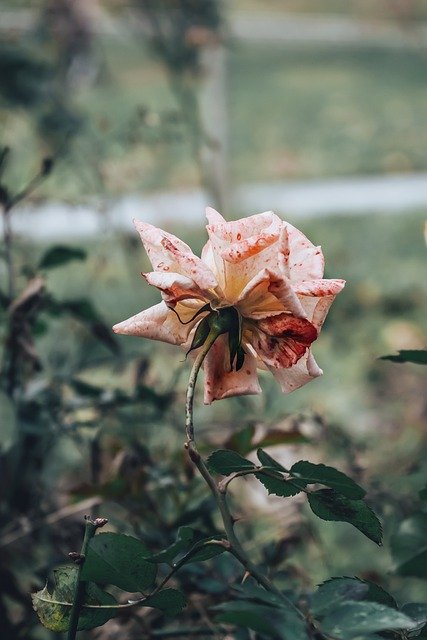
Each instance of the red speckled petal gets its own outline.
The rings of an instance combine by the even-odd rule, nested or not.
[[[189,246],[173,235],[155,227],[153,225],[134,220],[134,224],[140,235],[142,241],[155,271],[170,272],[176,272],[188,277],[195,281],[200,288],[206,290],[216,287],[218,283],[213,273],[200,258],[194,255]]]
[[[205,358],[204,365],[205,382],[204,387],[204,400],[205,404],[211,404],[214,400],[218,400],[238,395],[249,395],[262,393],[258,380],[256,358],[250,354],[246,354],[243,366],[239,371],[230,371],[229,360],[228,340],[227,336],[222,335],[215,342]]]
[[[308,281],[295,284],[294,288],[308,317],[319,331],[324,322],[330,307],[338,293],[342,290],[345,285],[345,280],[325,280],[321,279],[319,280]]]
[[[275,271],[279,271],[279,244],[280,234],[284,223],[273,212],[268,212],[231,222],[225,222],[219,214],[210,208],[207,212],[209,241],[203,252],[203,256],[209,259],[209,264],[217,276],[221,288],[227,301],[231,304],[235,303],[245,286],[257,273],[265,268]]]
[[[192,279],[177,273],[151,272],[150,273],[142,274],[148,284],[152,285],[159,289],[162,293],[163,300],[170,305],[175,306],[177,302],[190,299],[197,299],[206,301],[205,293],[200,289]]]
[[[277,369],[269,366],[269,369],[281,387],[283,393],[290,393],[303,386],[315,378],[320,376],[324,373],[318,366],[309,349],[307,352],[296,364],[289,368],[283,369]]]
[[[185,324],[181,323],[175,313],[168,308],[164,302],[149,308],[122,322],[115,325],[112,329],[115,333],[140,337],[166,342],[171,344],[180,345],[184,344],[188,339],[189,334],[196,323],[200,318],[193,323]],[[195,312],[191,309],[191,316]]]
[[[282,242],[284,246],[287,254],[287,268],[289,277],[293,283],[303,280],[310,280],[322,278],[324,270],[324,257],[320,247],[316,247],[308,240],[304,234],[290,224],[285,222],[287,235],[287,241],[283,237]]]
[[[303,281],[295,283],[293,286],[295,293],[300,295],[307,296],[321,297],[326,296],[335,296],[345,287],[345,281],[341,279],[314,279],[316,280]]]
[[[288,368],[296,364],[317,337],[318,332],[315,326],[306,319],[296,317],[286,314],[282,314],[264,319],[258,322],[251,343],[260,357],[267,366],[279,369]]]

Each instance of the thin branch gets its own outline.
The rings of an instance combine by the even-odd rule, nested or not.
[[[289,605],[304,619],[303,615],[299,610],[258,568],[249,558],[236,535],[234,528],[235,521],[228,507],[225,493],[221,492],[218,486],[209,471],[204,460],[198,452],[194,438],[193,411],[194,392],[198,374],[204,359],[216,338],[215,334],[211,332],[196,358],[191,371],[187,390],[186,405],[186,429],[187,439],[185,446],[188,451],[190,459],[199,471],[212,493],[219,509],[229,545],[229,550],[250,574],[268,591],[274,594]]]
[[[70,614],[70,617],[68,629],[67,640],[75,640],[81,611],[83,606],[86,592],[86,582],[81,580],[81,575],[84,563],[88,550],[90,541],[94,536],[97,529],[103,526],[107,523],[107,519],[99,518],[94,521],[86,517],[85,532],[80,554],[79,555],[79,559],[73,602]]]

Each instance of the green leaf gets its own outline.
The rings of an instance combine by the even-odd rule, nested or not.
[[[224,449],[215,451],[208,458],[207,463],[208,467],[211,472],[223,475],[227,475],[232,473],[249,469],[255,469],[255,465],[250,461],[244,458],[234,451]]]
[[[377,584],[367,580],[364,583],[368,585],[369,590],[366,599],[372,602],[376,602],[379,604],[383,604],[388,607],[398,609],[397,601],[387,591]]]
[[[401,611],[406,615],[412,619],[417,623],[417,631],[423,628],[427,621],[427,603],[408,603],[402,606]]]
[[[374,602],[346,602],[340,604],[324,618],[321,624],[321,632],[340,640],[350,640],[364,634],[387,630],[396,630],[401,629],[410,630],[414,629],[417,625],[411,618],[396,610]]]
[[[378,585],[369,581],[365,581],[355,577],[339,577],[330,579],[321,584],[313,595],[311,601],[311,609],[315,615],[324,615],[332,609],[342,602],[350,600],[365,600],[378,603],[397,609],[397,605],[393,597]]]
[[[272,494],[282,497],[290,497],[296,495],[304,489],[306,485],[304,481],[293,479],[286,479],[282,477],[274,477],[274,472],[261,471],[254,474],[256,478],[260,481],[267,490],[270,496]]]
[[[308,637],[304,620],[300,618],[294,609],[285,605],[275,607],[256,603],[249,601],[238,600],[220,605],[215,609],[222,611],[216,618],[216,620],[223,623],[236,625],[244,628],[248,628],[275,640],[308,640]]]
[[[89,549],[83,567],[81,577],[84,580],[105,584],[112,584],[126,591],[135,592],[142,592],[152,585],[158,572],[155,563],[146,560],[150,556],[150,552],[140,540],[127,535],[111,533],[100,533],[92,538],[89,545]]]
[[[427,500],[427,484],[424,488],[419,491],[419,496],[421,500]]]
[[[257,451],[257,456],[262,466],[271,467],[283,473],[288,473],[287,469],[274,459],[266,452],[262,449],[260,447]]]
[[[42,624],[51,631],[63,632],[68,630],[70,614],[73,602],[77,572],[77,566],[64,566],[54,570],[54,589],[50,594],[47,587],[31,595],[33,606]],[[95,608],[83,607],[79,619],[78,630],[88,630],[102,625],[117,614],[116,600],[112,596],[94,584],[89,582],[86,586],[86,593],[84,604]],[[97,609],[97,606],[113,605],[107,609]]]
[[[381,524],[377,517],[367,504],[361,500],[351,500],[339,494],[332,489],[322,489],[308,495],[308,500],[313,513],[323,520],[332,521],[348,522],[354,526],[370,539],[379,545],[382,545],[382,529]]]
[[[206,537],[205,535],[189,526],[183,526],[179,528],[176,541],[165,550],[152,557],[150,560],[158,563],[163,562],[170,565],[176,564],[179,559],[180,563],[187,564],[194,562],[205,561],[223,553],[226,549],[220,545],[212,543],[219,538],[215,536]]]
[[[176,541],[166,549],[152,556],[151,560],[159,563],[163,562],[171,565],[177,556],[189,550],[192,543],[196,542],[198,538],[196,530],[188,526],[182,526],[178,529]]]
[[[306,484],[316,483],[325,485],[347,497],[353,499],[361,499],[366,495],[366,491],[345,474],[332,467],[327,466],[323,464],[314,464],[307,461],[299,461],[292,466],[290,473],[306,481]]]
[[[398,355],[389,355],[380,357],[379,359],[393,361],[391,362],[403,363],[408,362],[423,365],[427,365],[427,350],[399,350]]]
[[[226,549],[219,544],[214,544],[213,541],[219,539],[215,537],[211,537],[197,543],[194,548],[189,551],[187,555],[182,559],[185,560],[185,564],[189,564],[191,562],[196,562],[205,561],[213,558],[224,553]]]
[[[406,576],[411,576],[423,578],[427,577],[427,540],[426,536],[427,526],[427,514],[421,513],[417,513],[402,522],[397,531],[392,537],[391,542],[391,549],[393,557],[397,564],[396,572],[401,575]]]
[[[257,456],[261,464],[266,467],[270,467],[278,472],[276,477],[271,473],[265,471],[261,471],[255,474],[256,478],[261,482],[268,491],[269,495],[273,494],[282,497],[290,497],[295,495],[305,488],[306,482],[299,480],[284,478],[282,474],[284,473],[288,473],[286,468],[284,467],[260,447],[257,451]]]
[[[14,405],[10,398],[4,393],[0,391],[0,453],[5,453],[10,450],[16,441],[18,436],[17,431],[16,414]]]
[[[83,261],[86,257],[86,252],[80,248],[61,245],[56,245],[47,250],[41,259],[38,266],[39,269],[49,269],[64,265],[74,260],[78,260]]]
[[[249,600],[258,602],[262,604],[267,604],[273,606],[283,606],[287,609],[288,607],[280,596],[261,587],[252,580],[248,580],[241,585],[236,585],[232,588],[241,594],[241,597]]]
[[[368,585],[357,579],[349,577],[339,577],[330,579],[321,584],[311,598],[311,604],[310,608],[315,616],[324,615],[330,611],[335,609],[340,603],[350,600],[359,600],[364,599],[368,592]]]
[[[170,588],[161,590],[155,594],[147,597],[140,605],[146,607],[151,607],[159,609],[166,615],[171,617],[179,614],[187,604],[186,598],[180,591]]]

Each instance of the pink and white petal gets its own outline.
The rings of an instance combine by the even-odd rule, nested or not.
[[[141,274],[149,284],[156,287],[161,291],[163,299],[169,306],[174,306],[180,301],[191,299],[196,299],[206,301],[206,297],[204,293],[192,279],[177,273],[165,272],[155,272],[145,273]]]
[[[113,332],[120,334],[146,338],[165,342],[176,345],[180,345],[185,343],[194,325],[200,318],[189,324],[182,324],[174,312],[169,309],[164,302],[160,303],[141,312],[124,321],[113,326]]]
[[[241,293],[236,303],[236,306],[243,317],[257,320],[271,316],[279,313],[288,312],[294,316],[299,317],[305,317],[305,313],[303,308],[288,279],[284,276],[278,276],[267,269],[264,269],[256,274],[245,287]]]
[[[345,280],[339,279],[316,279],[312,280],[301,281],[293,284],[293,288],[296,294],[304,296],[312,296],[316,297],[331,296],[331,295],[335,296],[345,287]]]
[[[234,304],[245,286],[259,271],[267,267],[277,272],[279,252],[277,244],[284,223],[272,212],[266,212],[235,221],[226,222],[219,213],[208,207],[207,212],[209,241],[203,255],[210,256],[210,266],[217,276],[226,300],[230,304]]]
[[[160,229],[148,223],[144,223],[138,220],[134,220],[134,224],[140,235],[142,241],[155,271],[172,272],[179,273],[193,279],[200,288],[204,290],[208,290],[217,286],[217,281],[213,273],[203,262],[198,256],[194,255],[189,246],[175,236]]]
[[[201,254],[203,262],[205,263],[215,276],[219,286],[215,288],[214,292],[218,298],[224,300],[225,296],[223,290],[225,282],[225,268],[224,261],[214,250],[209,239],[204,246]]]
[[[256,359],[253,355],[246,353],[243,366],[239,371],[230,370],[229,357],[228,340],[227,336],[222,335],[215,342],[206,356],[204,363],[204,373],[205,377],[204,390],[204,404],[211,404],[214,400],[218,400],[238,395],[249,395],[261,393],[261,388],[259,384],[257,373],[257,363]]]
[[[345,280],[319,280],[311,282],[301,283],[294,285],[302,305],[307,314],[307,316],[318,329],[320,331],[330,307],[338,293],[342,290],[345,285]]]
[[[207,230],[210,238],[216,249],[220,252],[228,245],[247,239],[253,236],[257,236],[262,233],[275,234],[279,235],[281,226],[283,223],[281,219],[271,211],[265,212],[233,221],[228,222],[216,211],[209,206],[206,210],[206,214],[208,221]]]
[[[288,262],[289,276],[292,282],[298,282],[302,280],[310,280],[322,278],[324,271],[324,258],[321,248],[315,246],[308,240],[304,234],[287,222],[286,226],[288,237]]]
[[[260,271],[267,267],[274,271],[278,271],[279,250],[278,243],[283,222],[271,211],[248,218],[228,223],[214,224],[208,226],[210,248],[216,268],[220,285],[229,304],[234,304],[248,282]]]
[[[317,328],[319,332],[322,327],[330,308],[336,296],[325,296],[314,300],[318,300],[313,312],[312,322]]]
[[[288,394],[303,386],[312,380],[322,375],[323,371],[318,366],[310,350],[307,351],[307,352],[296,364],[289,368],[285,369],[277,369],[272,367],[268,367],[276,380],[280,385],[283,393]]]

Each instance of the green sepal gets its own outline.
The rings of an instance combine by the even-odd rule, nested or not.
[[[202,346],[205,342],[210,332],[210,316],[208,315],[200,321],[198,325],[194,334],[192,342],[189,350],[187,351],[186,356],[192,351]]]
[[[244,351],[243,354],[243,358],[242,360],[240,349],[241,349],[242,331],[242,322],[240,314],[233,308],[234,313],[232,314],[232,318],[230,324],[231,325],[228,334],[228,338],[231,370],[233,370],[234,363],[236,360],[236,372],[242,367],[244,359]]]
[[[240,345],[237,351],[236,364],[236,371],[239,371],[243,366],[245,358],[246,353],[243,347]]]

